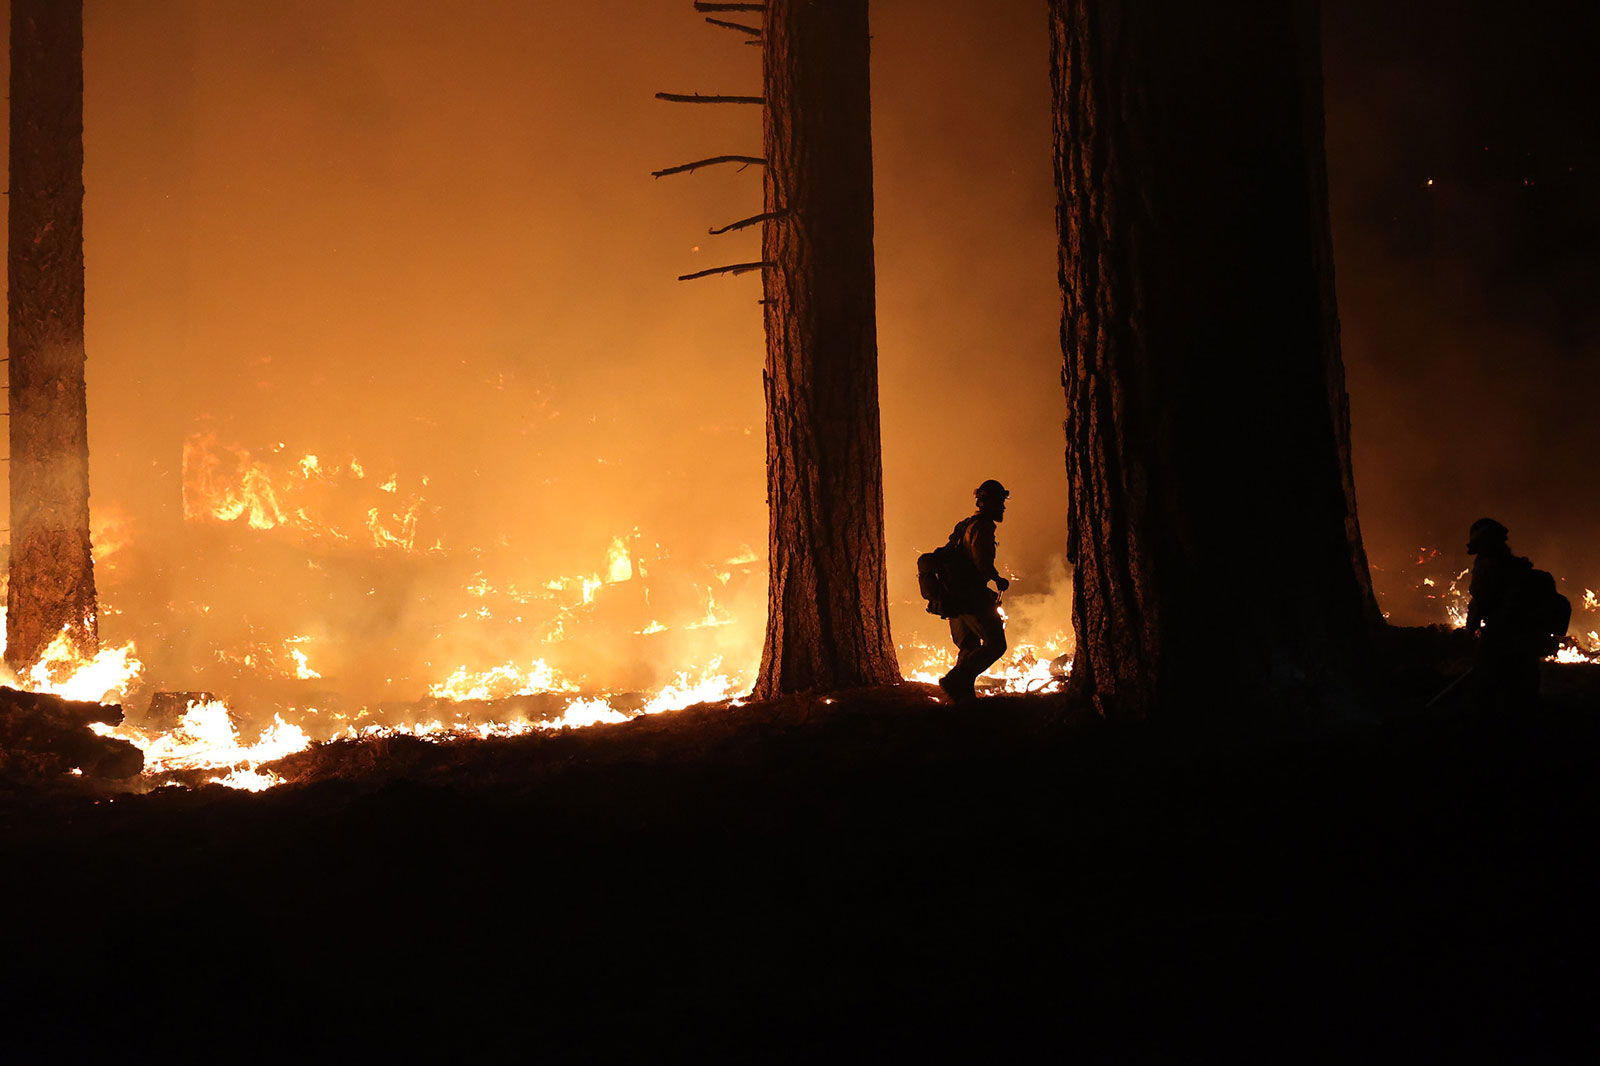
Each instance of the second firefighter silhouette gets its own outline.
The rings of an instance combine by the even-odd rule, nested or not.
[[[997,524],[1003,521],[1009,492],[997,480],[985,480],[975,491],[976,512],[954,528],[949,541],[951,561],[945,607],[950,619],[952,637],[959,650],[956,663],[938,684],[953,701],[963,702],[975,699],[975,679],[1006,652],[1004,621],[999,612],[1000,593],[1005,592],[1010,584],[995,568]],[[989,587],[991,581],[998,593]]]
[[[1506,526],[1491,518],[1483,518],[1471,526],[1467,551],[1474,556],[1466,630],[1477,640],[1472,672],[1476,675],[1476,704],[1480,710],[1494,715],[1529,710],[1538,699],[1540,660],[1555,650],[1561,637],[1565,636],[1570,620],[1570,602],[1558,592],[1552,575],[1534,568],[1529,559],[1511,553]]]

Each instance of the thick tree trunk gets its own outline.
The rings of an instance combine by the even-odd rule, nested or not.
[[[82,234],[82,0],[13,0],[11,7],[10,181],[9,204],[10,550],[6,661],[17,669],[31,664],[63,629],[80,651],[93,652],[97,642],[97,613],[89,530],[84,328],[84,272]]]
[[[764,52],[766,189],[763,241],[765,308],[770,580],[768,625],[756,696],[899,682],[900,676],[888,621],[876,350],[867,0],[771,0],[767,8]]]
[[[1319,43],[1314,0],[1234,0],[1222,5],[1126,0],[1051,0],[1068,469],[1070,485],[1068,551],[1076,576],[1073,618],[1077,641],[1073,686],[1113,716],[1227,714],[1240,707],[1325,706],[1350,692],[1363,663],[1367,625],[1377,618],[1356,518],[1327,214]]]

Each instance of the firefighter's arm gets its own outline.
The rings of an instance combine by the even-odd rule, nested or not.
[[[1002,593],[1009,587],[1009,582],[999,574],[995,566],[996,544],[992,525],[980,524],[973,530],[972,545],[972,553],[980,578],[985,582],[993,581]]]

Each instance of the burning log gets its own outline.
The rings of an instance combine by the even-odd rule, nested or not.
[[[137,747],[125,741],[97,735],[91,728],[93,724],[116,725],[124,721],[121,706],[65,700],[55,696],[0,688],[0,780],[40,782],[77,773],[89,779],[114,780],[136,777],[144,767],[144,756]]]

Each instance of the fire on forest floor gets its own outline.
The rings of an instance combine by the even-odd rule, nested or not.
[[[750,656],[764,573],[754,552],[742,547],[715,564],[684,564],[659,545],[646,553],[638,533],[614,536],[583,574],[495,587],[481,552],[453,553],[419,518],[431,513],[420,496],[430,479],[381,474],[352,458],[339,462],[283,449],[258,455],[199,434],[184,449],[184,519],[196,555],[191,596],[167,604],[173,628],[156,628],[151,647],[167,659],[151,679],[131,640],[83,658],[60,638],[15,686],[72,700],[134,705],[125,721],[93,724],[95,732],[131,743],[145,755],[143,786],[213,783],[259,791],[280,781],[266,765],[321,744],[406,737],[425,742],[516,737],[626,721],[696,705],[738,707],[753,681]],[[322,677],[342,656],[330,622],[314,637],[297,625],[310,619],[290,611],[271,626],[227,630],[227,609],[215,611],[207,588],[259,565],[276,574],[264,537],[313,574],[353,567],[363,579],[426,558],[429,591],[464,657],[476,658],[425,679],[389,678],[381,696],[356,701]],[[1011,621],[1013,648],[979,685],[981,695],[1057,691],[1070,670],[1071,636],[1054,628],[1065,623],[1070,582],[1059,564],[1046,578],[1048,592],[1014,599],[1021,613]],[[1464,625],[1466,572],[1439,573],[1447,558],[1437,551],[1423,551],[1402,578],[1418,601],[1406,609]],[[132,596],[139,587],[126,576],[139,562],[129,520],[119,519],[98,526],[95,550],[114,594]],[[605,662],[626,663],[640,643],[679,639],[659,650],[656,662],[691,664],[618,683],[619,674],[571,669],[583,648],[602,649]],[[907,681],[931,685],[953,664],[954,649],[917,629],[898,650]],[[1600,632],[1592,628],[1600,597],[1588,588],[1575,606],[1574,637],[1551,660],[1568,664],[1600,662]],[[166,636],[205,618],[216,636],[197,646],[206,665],[185,661]],[[483,663],[495,648],[539,648],[540,656]],[[173,691],[173,675],[190,680],[192,692]]]
[[[609,724],[698,704],[729,704],[751,688],[765,605],[765,571],[756,552],[734,540],[662,545],[634,529],[595,539],[584,530],[577,554],[516,540],[515,529],[486,546],[458,547],[427,475],[333,449],[231,444],[209,426],[191,434],[182,447],[182,522],[154,537],[115,505],[101,505],[93,517],[97,583],[101,586],[101,632],[138,638],[107,643],[92,657],[79,656],[63,638],[15,685],[30,691],[128,705],[126,721],[94,727],[143,751],[145,785],[217,783],[256,791],[276,783],[264,764],[321,742],[407,736],[430,742],[515,736]],[[985,693],[1049,689],[1059,685],[1070,643],[1060,626],[1062,578],[1053,569],[1039,595],[1012,597],[1024,614],[1013,627],[1014,649],[980,686]],[[934,680],[953,659],[918,627],[900,627],[900,663],[910,680]]]
[[[522,668],[513,662],[474,673],[463,667],[429,689],[428,699],[363,707],[353,713],[324,712],[314,707],[280,709],[256,730],[224,700],[209,693],[187,694],[164,718],[151,711],[132,721],[90,723],[95,734],[132,743],[146,758],[140,786],[219,784],[257,792],[283,782],[279,772],[268,766],[320,746],[370,742],[365,750],[397,750],[396,744],[511,738],[623,722],[693,706],[728,709],[741,706],[750,678],[715,659],[698,671],[685,671],[652,693],[588,690],[539,659]],[[143,667],[131,644],[105,649],[90,659],[77,657],[63,637],[19,683],[21,688],[71,699],[118,703],[134,690]],[[1017,645],[978,686],[982,696],[1059,691],[1071,667],[1070,656],[1052,653],[1070,639],[1059,633],[1045,649],[1027,642]],[[907,681],[929,687],[953,664],[953,649],[920,644],[901,650]],[[1600,663],[1600,639],[1590,633],[1590,648],[1569,639],[1548,661],[1559,664]],[[1592,592],[1582,606],[1593,611]]]
[[[363,708],[352,715],[323,715],[315,708],[280,710],[252,741],[241,733],[242,723],[224,699],[197,692],[164,722],[155,715],[156,699],[140,722],[92,723],[88,727],[98,735],[130,742],[145,755],[142,783],[146,786],[216,784],[259,792],[283,781],[267,764],[321,744],[406,738],[425,743],[517,737],[622,722],[697,705],[738,707],[750,681],[741,672],[725,672],[719,659],[698,671],[685,671],[653,693],[586,692],[539,659],[524,669],[510,663],[472,676],[463,668],[432,689],[428,700]],[[19,682],[28,691],[53,693],[69,699],[119,703],[142,670],[131,644],[85,659],[75,655],[64,638],[54,642],[42,660]],[[1070,669],[1070,660],[1026,643],[1013,649],[977,686],[983,695],[1057,691]],[[907,673],[912,682],[933,682],[953,663],[953,653],[922,647],[919,665]]]

